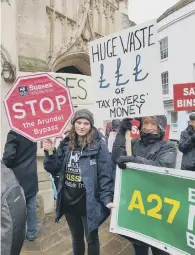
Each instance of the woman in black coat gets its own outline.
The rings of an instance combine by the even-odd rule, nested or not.
[[[130,119],[124,119],[121,123],[120,131],[116,138],[115,142],[113,146],[112,156],[113,162],[119,166],[119,168],[124,169],[126,168],[126,163],[130,162],[140,164],[150,165],[154,166],[171,168],[175,168],[176,162],[177,153],[176,146],[171,143],[171,142],[163,140],[167,123],[167,119],[163,114],[158,116],[146,117],[140,119],[140,139],[132,139],[132,156],[127,156],[126,150],[126,146],[125,134],[127,130],[131,130],[132,125]],[[148,251],[149,247],[148,245],[133,239],[126,237],[128,239],[132,242],[135,250],[135,255],[148,255]],[[151,247],[153,255],[163,255],[168,254],[154,247]],[[131,179],[128,183],[130,184]]]

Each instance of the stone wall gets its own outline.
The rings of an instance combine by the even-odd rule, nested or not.
[[[9,130],[9,127],[5,112],[3,105],[3,100],[5,96],[9,90],[12,83],[15,78],[18,68],[18,61],[17,32],[17,8],[16,1],[10,1],[1,1],[1,91],[1,129],[1,157],[3,152],[8,130]],[[13,74],[13,80],[7,81],[4,79],[7,77],[11,77]],[[8,69],[8,71],[5,70]]]
[[[77,59],[74,64],[79,69],[86,74],[90,75],[90,70],[87,46],[88,41],[98,38],[111,33],[117,31],[119,19],[119,0],[70,0],[36,0],[32,1],[24,0],[19,0],[20,5],[20,9],[18,14],[19,18],[18,30],[19,38],[19,65],[20,71],[26,72],[31,71],[56,71],[57,68],[61,68],[71,64],[71,60]]]

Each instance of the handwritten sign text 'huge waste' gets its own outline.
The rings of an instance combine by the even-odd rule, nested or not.
[[[93,41],[89,43],[89,49],[92,77],[94,88],[94,93],[96,97],[95,108],[99,115],[103,119],[110,119],[130,117],[137,117],[160,114],[164,114],[163,106],[161,80],[160,79],[160,69],[159,44],[157,38],[157,29],[156,22],[153,21],[121,31],[117,34],[110,35],[100,39]]]

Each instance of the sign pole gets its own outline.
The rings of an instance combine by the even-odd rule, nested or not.
[[[125,134],[126,142],[126,148],[127,156],[131,156],[132,155],[132,151],[131,140],[132,140],[131,133],[128,129]]]

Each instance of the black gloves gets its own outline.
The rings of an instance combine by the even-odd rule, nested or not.
[[[121,122],[121,123],[120,127],[119,132],[121,135],[125,135],[126,131],[129,130],[131,131],[132,127],[132,122],[131,124],[132,119],[130,118],[125,118],[127,119],[123,119]]]
[[[120,169],[126,169],[126,164],[124,163],[132,162],[134,157],[135,156],[120,156],[116,161],[117,164]]]
[[[194,133],[191,138],[192,142],[194,142],[195,144],[195,133]]]

